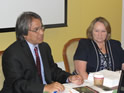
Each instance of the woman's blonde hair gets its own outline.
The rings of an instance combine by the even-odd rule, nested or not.
[[[107,31],[107,35],[106,40],[109,40],[111,37],[111,27],[108,21],[103,17],[98,17],[94,19],[89,26],[87,30],[87,36],[88,38],[93,40],[93,36],[92,31],[93,33],[94,26],[96,22],[100,22],[103,23]]]

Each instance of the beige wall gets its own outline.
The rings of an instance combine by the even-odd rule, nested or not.
[[[122,26],[121,39],[123,50],[124,48],[124,0],[122,0],[122,25],[120,26]]]
[[[121,29],[122,11],[122,0],[68,0],[68,27],[55,28],[51,29],[47,29],[45,32],[45,36],[44,41],[48,42],[52,49],[52,52],[55,62],[63,61],[62,54],[62,50],[64,45],[69,39],[77,37],[86,37],[86,30],[90,23],[95,17],[102,16],[106,18],[110,22],[112,29],[112,38],[119,40],[121,40]],[[11,43],[15,41],[15,33],[13,32],[9,33],[0,33],[0,50],[3,50],[7,48]]]

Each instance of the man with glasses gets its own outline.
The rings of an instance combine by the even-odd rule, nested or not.
[[[54,91],[61,92],[64,90],[64,86],[61,83],[71,82],[77,84],[81,84],[83,83],[83,79],[78,75],[71,75],[71,74],[64,71],[57,66],[54,62],[49,45],[45,42],[43,42],[44,32],[44,27],[42,23],[41,17],[37,14],[32,12],[23,12],[18,18],[16,24],[16,34],[17,40],[11,45],[6,49],[3,55],[2,60],[3,71],[5,78],[5,80],[3,88],[1,92],[2,93],[42,93],[45,91],[47,91],[49,93],[53,93]]]

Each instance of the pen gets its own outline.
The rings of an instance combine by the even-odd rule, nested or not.
[[[78,75],[78,73],[76,71],[72,72],[76,75]]]
[[[55,93],[57,93],[57,91],[52,92]]]

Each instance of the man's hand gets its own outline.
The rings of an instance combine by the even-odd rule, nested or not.
[[[63,89],[65,89],[63,85],[57,82],[56,82],[49,84],[45,85],[44,90],[45,91],[47,91],[49,93],[54,93],[52,92],[57,91],[57,93],[59,93],[63,91],[65,90]]]
[[[69,82],[73,83],[78,84],[78,85],[83,84],[84,80],[83,79],[80,75],[73,75],[68,77]]]

